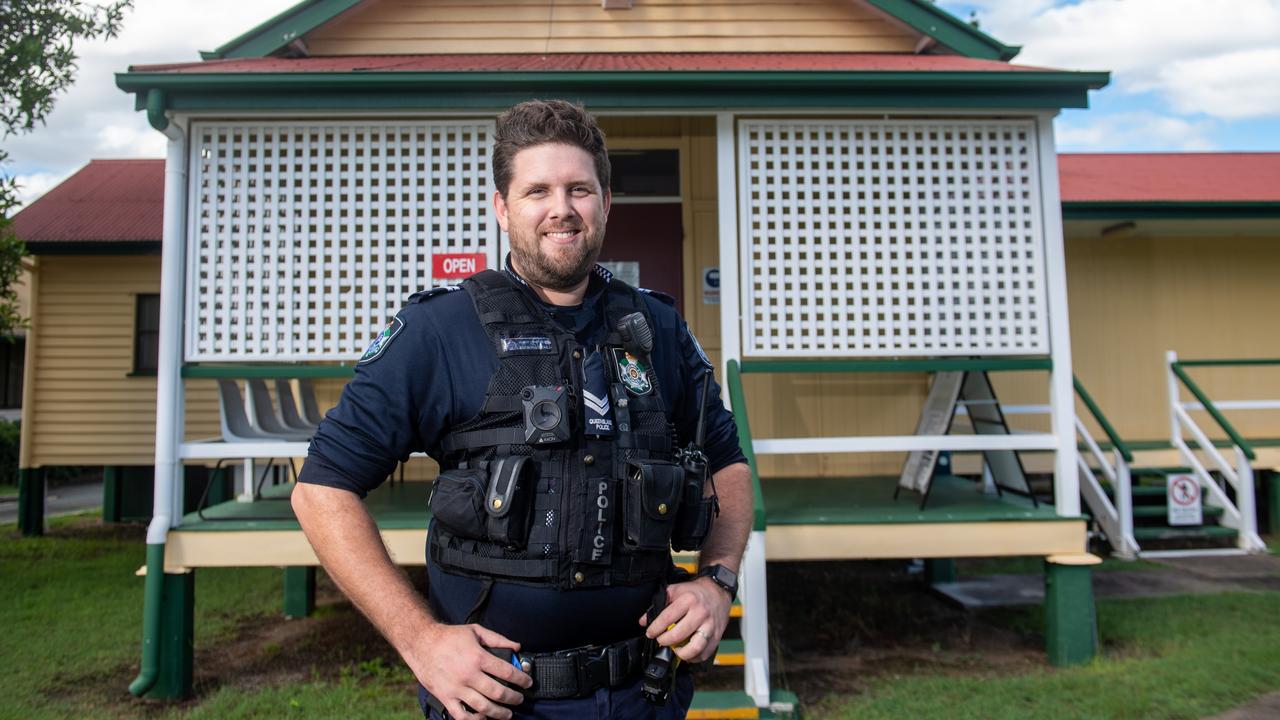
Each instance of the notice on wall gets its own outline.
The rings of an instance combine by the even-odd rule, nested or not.
[[[1202,515],[1201,489],[1198,481],[1194,475],[1188,474],[1174,474],[1167,477],[1167,521],[1170,526],[1202,525]]]
[[[640,263],[636,261],[608,260],[600,260],[599,263],[608,269],[617,279],[634,287],[641,287],[640,282]]]
[[[720,270],[716,267],[704,267],[702,270],[702,300],[704,304],[713,305],[718,305],[720,302]]]

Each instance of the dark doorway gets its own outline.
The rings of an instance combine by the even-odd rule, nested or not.
[[[678,307],[683,313],[683,242],[682,209],[679,203],[657,204],[614,204],[609,215],[605,240],[600,257],[600,263],[617,272],[622,279],[630,280],[622,263],[639,263],[639,286],[670,294],[676,298]]]

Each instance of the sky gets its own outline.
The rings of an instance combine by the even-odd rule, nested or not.
[[[1059,150],[1068,152],[1233,151],[1280,151],[1280,18],[1280,0],[955,0],[939,0],[937,4],[962,19],[976,18],[982,30],[1007,44],[1023,46],[1014,63],[1077,70],[1111,70],[1111,86],[1091,94],[1089,110],[1065,110],[1055,123]],[[58,101],[46,124],[29,134],[2,140],[13,161],[0,171],[17,177],[24,203],[30,202],[87,163],[90,158],[163,157],[166,140],[133,107],[132,97],[115,88],[113,75],[133,64],[199,60],[197,51],[215,48],[293,4],[296,0],[136,0],[117,39],[77,44],[79,71],[75,85]]]

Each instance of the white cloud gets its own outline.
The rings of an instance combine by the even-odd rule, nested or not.
[[[1228,118],[1245,118],[1280,116],[1280,47],[1238,51],[1215,56],[1174,62],[1159,71],[1159,76],[1175,109],[1184,112],[1208,112],[1203,108],[1213,108],[1212,115]]]
[[[1193,121],[1146,112],[1131,112],[1104,115],[1086,114],[1060,118],[1055,127],[1056,144],[1060,151],[1139,151],[1161,150],[1203,151],[1216,149],[1209,137],[1214,127],[1214,121]]]
[[[293,4],[297,0],[137,0],[134,9],[126,14],[122,32],[117,38],[76,44],[79,59],[76,83],[57,100],[46,125],[26,134],[8,138],[3,143],[12,160],[3,170],[27,185],[23,192],[25,203],[53,185],[47,179],[62,179],[92,159],[104,157],[163,157],[165,140],[148,125],[143,112],[133,110],[133,98],[116,88],[113,74],[125,71],[130,65],[199,60],[197,51],[216,48]]]
[[[1280,24],[1280,0],[1233,0],[1229,3],[1192,0],[1088,0],[1056,6],[1045,0],[971,0],[978,7],[983,29],[1006,42],[1024,45],[1016,63],[1076,69],[1112,70],[1114,90],[1124,93],[1155,91],[1180,112],[1199,113],[1222,118],[1280,116],[1280,76],[1275,72]]]

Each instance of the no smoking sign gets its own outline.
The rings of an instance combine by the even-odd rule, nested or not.
[[[1171,526],[1202,525],[1201,488],[1195,476],[1188,474],[1177,474],[1167,476],[1167,522]]]

